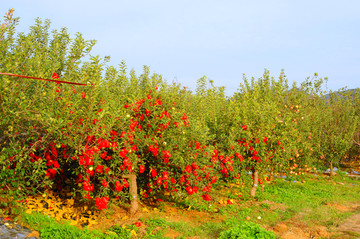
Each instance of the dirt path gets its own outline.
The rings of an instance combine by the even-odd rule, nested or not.
[[[357,233],[360,238],[360,213],[358,213],[354,215],[345,220],[343,224],[341,224],[338,228],[339,231],[347,233],[349,232],[352,233]]]

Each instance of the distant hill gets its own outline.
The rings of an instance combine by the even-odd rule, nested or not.
[[[350,89],[343,91],[338,91],[334,92],[324,95],[324,97],[327,101],[328,100],[330,99],[330,95],[333,94],[335,94],[341,98],[343,97],[342,94],[346,94],[351,93],[353,95],[357,94],[356,93],[357,91],[360,96],[360,88],[356,88],[354,89]]]

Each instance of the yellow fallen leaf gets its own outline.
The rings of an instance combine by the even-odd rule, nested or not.
[[[72,199],[69,199],[68,198],[67,203],[72,206],[73,204],[74,206],[74,199],[70,198]]]
[[[136,237],[137,235],[136,231],[135,230],[131,230],[131,235]]]
[[[124,220],[128,219],[128,216],[125,216],[121,219]]]
[[[89,225],[94,225],[99,223],[95,220],[88,220]]]
[[[142,212],[149,212],[149,210],[145,207],[141,209],[144,211]]]
[[[77,225],[77,221],[73,220],[71,220],[70,225]]]
[[[32,210],[31,209],[27,209],[29,210],[26,210],[27,215],[28,214],[32,214]]]

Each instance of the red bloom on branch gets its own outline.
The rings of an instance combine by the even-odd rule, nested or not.
[[[185,169],[187,173],[190,173],[192,171],[192,167],[189,165],[187,165]]]
[[[156,182],[159,187],[162,183],[162,178],[159,177]]]
[[[109,197],[105,197],[101,198],[96,197],[95,200],[96,198],[96,205],[99,210],[106,209],[107,209],[107,205],[109,201]]]
[[[139,167],[139,171],[140,173],[144,173],[145,169],[145,166],[144,165],[140,165]]]
[[[185,121],[183,120],[187,120],[187,115],[184,113],[181,119],[181,120]]]
[[[95,170],[95,172],[101,174],[99,173],[103,173],[103,165],[98,165]]]
[[[133,132],[138,123],[139,122],[135,121],[130,125],[130,130],[128,131]]]
[[[157,176],[157,173],[155,169],[152,169],[151,171],[151,175],[153,178]]]
[[[104,178],[101,183],[103,186],[103,187],[108,188],[108,184],[106,180]]]
[[[158,148],[159,148],[157,144],[155,145],[157,146],[150,145],[150,143],[148,147],[149,149],[153,154],[156,158],[158,153]]]
[[[129,187],[129,184],[127,180],[125,178],[124,181],[124,187],[127,188]]]
[[[122,149],[120,152],[120,156],[124,158],[127,156],[128,152],[126,149]]]
[[[166,190],[168,187],[168,182],[166,181],[167,182],[163,182],[163,186]]]
[[[163,158],[165,163],[169,163],[169,159],[171,156],[170,152],[166,150],[161,152],[163,153]]]
[[[101,153],[100,156],[102,159],[106,159],[107,153],[106,151],[105,151]]]
[[[163,174],[163,178],[162,176],[163,180],[168,180],[169,178],[169,173],[166,171],[165,171],[161,174]]]
[[[54,179],[57,172],[55,169],[50,169],[52,168],[48,169],[47,168],[46,175],[47,176],[52,179]]]
[[[186,189],[187,193],[190,195],[192,195],[194,192],[192,187],[190,186],[189,185]]]
[[[89,182],[85,181],[84,180],[83,185],[85,191],[90,191],[91,193],[94,189],[94,185],[89,184]]]
[[[160,99],[156,99],[155,104],[158,105],[162,105],[162,103]]]
[[[123,188],[123,184],[122,186],[119,181],[116,181],[115,186],[115,191],[121,192]]]
[[[202,198],[206,201],[210,201],[211,200],[211,196],[207,194],[203,194],[205,195],[202,195]]]
[[[52,78],[53,80],[58,79],[60,78],[57,73],[54,73],[52,76]]]
[[[238,159],[239,157],[239,161],[243,161],[243,156],[239,153],[235,153],[235,155]]]

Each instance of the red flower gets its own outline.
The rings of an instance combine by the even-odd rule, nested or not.
[[[106,180],[104,178],[101,183],[103,186],[103,187],[108,188],[108,184]]]
[[[58,79],[60,78],[57,73],[55,73],[52,75],[52,79],[55,79],[53,80]]]
[[[171,156],[170,152],[166,150],[161,152],[163,153],[163,158],[165,163],[169,163],[169,159]]]
[[[99,173],[103,173],[103,165],[98,165],[95,170],[95,172],[101,174]]]
[[[129,184],[127,180],[125,178],[124,181],[124,187],[128,188],[129,186]]]
[[[207,194],[203,194],[205,195],[202,195],[202,198],[206,201],[210,201],[211,200],[211,196]]]
[[[141,222],[135,222],[134,224],[135,226],[140,227],[141,226]]]
[[[158,186],[160,186],[162,182],[162,178],[159,177],[156,182]]]
[[[163,182],[163,186],[166,190],[168,187],[168,182]]]
[[[107,153],[105,150],[104,152],[102,152],[100,156],[102,159],[106,159]]]
[[[175,184],[176,182],[177,181],[173,178],[171,178],[171,183]]]
[[[133,132],[138,123],[139,122],[135,121],[130,125],[130,130],[128,131]]]
[[[217,178],[218,177],[214,176],[213,175],[211,183],[213,184],[216,183],[217,179]]]
[[[242,127],[243,130],[246,130],[247,128],[246,124],[245,126],[244,124]]]
[[[181,120],[187,120],[187,117],[185,113],[184,112],[183,118],[182,116]]]
[[[239,161],[243,161],[243,158],[241,154],[237,153],[235,153],[235,156],[239,158]]]
[[[120,156],[124,158],[127,156],[128,152],[126,149],[122,149],[120,152]]]
[[[169,178],[169,173],[166,171],[165,171],[161,174],[163,174],[163,177],[162,177],[164,180],[168,180]]]
[[[139,171],[140,173],[144,173],[145,169],[145,166],[144,165],[140,165],[139,167]]]
[[[83,100],[86,96],[85,92],[81,92],[81,97]]]
[[[104,148],[109,148],[111,147],[111,143],[107,140],[105,140],[99,139],[97,143],[97,145],[100,150]]]
[[[119,181],[116,181],[115,186],[115,191],[121,192],[123,188],[123,184],[122,186]]]
[[[153,154],[156,158],[157,157],[158,151],[158,147],[157,143],[156,146],[150,145],[150,143],[148,147],[149,149]]]
[[[192,171],[192,167],[189,165],[187,165],[185,169],[186,171],[186,172],[190,173]]]
[[[185,181],[185,176],[183,174],[180,179],[180,183],[183,184]]]
[[[152,178],[156,177],[157,175],[157,173],[155,169],[152,169],[151,172]]]
[[[83,185],[85,191],[90,191],[91,193],[94,189],[94,185],[89,184],[89,182],[85,181],[84,180]]]
[[[52,179],[56,177],[55,176],[57,172],[55,169],[50,169],[52,168],[48,169],[47,168],[46,175],[47,176]]]
[[[96,197],[95,200],[96,198],[96,205],[99,210],[106,209],[107,209],[107,205],[109,201],[109,197],[105,197],[101,198]]]
[[[192,195],[194,192],[192,187],[190,186],[189,185],[186,189],[187,193],[190,195]]]
[[[105,173],[107,173],[111,170],[110,169],[108,166],[105,170]]]
[[[227,204],[232,204],[234,203],[230,200],[227,200]]]
[[[156,99],[155,104],[158,105],[162,105],[162,102],[158,99]]]
[[[88,174],[91,176],[93,176],[95,172],[93,170],[87,169],[86,172]]]
[[[84,198],[87,199],[92,199],[92,198],[89,193],[85,195]]]

